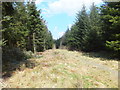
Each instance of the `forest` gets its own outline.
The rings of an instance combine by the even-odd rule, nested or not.
[[[3,52],[3,62],[8,59],[9,56],[12,51],[17,55],[19,52],[17,53],[17,50],[22,52],[24,51],[28,51],[37,52],[44,51],[48,49],[52,49],[53,47],[54,41],[55,43],[57,48],[61,47],[61,45],[66,47],[66,48],[70,50],[85,51],[89,52],[91,51],[96,52],[102,50],[109,52],[114,52],[113,56],[115,57],[119,57],[120,55],[120,28],[119,30],[120,24],[120,4],[119,2],[109,3],[108,2],[104,4],[99,8],[94,5],[94,2],[92,5],[88,13],[86,11],[84,4],[82,10],[77,13],[74,25],[69,29],[70,28],[67,29],[65,34],[59,39],[55,41],[56,40],[53,40],[51,32],[48,29],[45,21],[40,14],[41,10],[38,11],[36,7],[34,2],[28,3],[27,4],[23,3],[2,2],[2,29],[1,31],[2,33],[2,38],[0,46],[2,46]],[[8,55],[6,57],[6,54],[10,54]]]
[[[1,44],[3,52],[2,57],[3,55],[2,61],[3,59],[3,63],[8,61],[15,60],[21,60],[26,59],[26,57],[24,51],[38,52],[44,51],[48,49],[52,49],[53,45],[53,40],[51,32],[48,29],[46,25],[46,21],[44,20],[40,14],[41,12],[41,10],[37,10],[37,9],[34,2],[29,3],[17,2],[3,2],[2,5],[2,37]]]
[[[75,68],[83,64],[83,67],[88,69],[89,65],[88,64],[92,62],[91,66],[92,65],[97,67],[97,64],[95,65],[93,60],[89,61],[89,59],[83,60],[84,58],[85,57],[81,55],[85,55],[90,52],[95,53],[99,53],[97,52],[103,51],[109,55],[112,59],[118,59],[113,62],[114,63],[107,61],[109,60],[103,61],[109,67],[108,71],[113,70],[109,68],[111,68],[112,64],[115,64],[114,68],[118,71],[116,63],[120,58],[120,2],[106,2],[99,7],[98,7],[93,3],[88,11],[85,6],[86,5],[83,5],[81,10],[77,12],[76,17],[74,23],[71,28],[68,28],[63,36],[56,40],[54,40],[52,34],[48,28],[47,23],[46,25],[47,21],[42,17],[41,12],[43,10],[38,10],[36,6],[35,2],[2,2],[2,17],[1,21],[2,25],[2,29],[0,31],[2,33],[0,41],[0,46],[2,49],[2,74],[3,78],[10,77],[18,70],[23,71],[20,67],[33,69],[36,67],[41,70],[36,72],[42,72],[44,81],[49,74],[56,72],[60,75],[63,75],[53,66],[58,64],[58,62],[60,62],[66,64],[66,63],[70,64],[69,61],[72,64],[76,63],[76,64]],[[94,87],[91,85],[96,85],[95,83],[86,85],[87,80],[87,76],[85,77],[80,78],[86,81],[84,82],[83,82],[82,86],[78,85],[79,81],[79,73],[75,74],[73,73],[77,73],[75,71],[71,69],[72,74],[66,73],[69,68],[67,69],[63,69],[63,67],[67,68],[67,67],[63,65],[64,66],[58,66],[63,72],[68,80],[70,75],[75,81],[71,82],[69,86],[67,87]],[[117,85],[118,84],[112,82],[114,80],[108,81],[110,80],[106,81],[103,80],[103,82],[107,82],[106,86],[102,85],[104,86],[103,87],[110,87],[112,83],[112,87],[116,87]],[[94,71],[92,67],[90,67],[91,71],[90,70],[91,74],[88,77],[89,78],[96,77],[94,75],[98,75],[99,72],[102,73],[102,71],[96,70],[96,74],[92,73],[92,69],[94,73]],[[41,67],[47,67],[49,73],[45,73],[43,68]],[[51,79],[50,79],[52,83],[55,82],[59,81],[59,79],[55,79],[55,81]],[[54,67],[53,71],[49,71],[50,70],[49,67]],[[58,83],[58,87],[64,87],[64,84],[63,86],[59,86],[63,84],[59,84]],[[85,67],[86,60],[88,60],[87,63],[88,66]],[[103,64],[102,61],[98,61],[97,63]],[[77,61],[78,59],[82,60],[84,61]],[[106,68],[106,66],[103,65],[103,68]],[[117,71],[114,71],[116,76]],[[79,54],[75,52],[83,53]],[[109,74],[107,74],[105,72],[105,76]],[[71,84],[71,83],[75,83],[75,85]],[[72,57],[72,53],[73,55],[75,57]],[[104,77],[104,75],[99,77]],[[28,85],[24,84],[25,85],[24,87]],[[25,67],[23,66],[25,63]],[[98,64],[98,68],[100,68],[99,66]],[[36,87],[38,86],[34,86],[32,87]],[[98,86],[98,87],[102,87],[102,86]],[[32,78],[34,77],[29,76]],[[64,50],[69,50],[67,51]],[[68,74],[68,79],[67,77]],[[44,86],[39,86],[42,87]]]
[[[99,8],[94,5],[94,2],[92,5],[89,12],[88,13],[84,5],[82,9],[82,10],[77,13],[74,25],[71,26],[73,27],[67,29],[66,32],[60,39],[56,40],[56,42],[57,48],[62,47],[68,48],[70,50],[74,50],[88,52],[92,52],[105,51],[109,53],[111,52],[113,57],[117,57],[120,58],[120,28],[119,30],[120,24],[120,2],[107,2],[100,7]]]

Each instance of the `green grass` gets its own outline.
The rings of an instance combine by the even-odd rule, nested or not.
[[[24,88],[26,87],[31,88],[103,88],[101,87],[108,88],[117,88],[118,82],[117,84],[117,80],[112,79],[114,78],[109,77],[110,73],[106,72],[108,71],[101,70],[97,68],[93,68],[92,64],[87,64],[87,63],[89,60],[100,64],[104,64],[102,63],[101,63],[100,59],[96,58],[91,58],[84,56],[80,53],[75,51],[59,50],[50,50],[43,53],[43,57],[41,58],[33,59],[31,60],[38,64],[33,68],[31,69],[27,68],[23,71],[16,71],[14,75],[7,80],[6,83],[12,88],[17,88],[15,87]],[[115,64],[117,61],[112,63],[108,61],[107,63]],[[83,61],[84,59],[84,63]]]

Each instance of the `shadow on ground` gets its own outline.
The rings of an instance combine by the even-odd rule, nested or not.
[[[29,60],[27,60],[23,61],[18,62],[18,61],[13,62],[9,62],[5,64],[2,65],[2,78],[5,79],[9,78],[13,75],[16,70],[22,71],[27,68],[33,69],[33,68],[37,66],[37,63]]]
[[[119,59],[113,56],[113,53],[109,52],[110,53],[103,51],[99,51],[101,52],[85,52],[81,53],[85,56],[86,56],[94,58],[100,58],[102,60],[114,60],[119,61]]]
[[[30,58],[31,53],[30,55],[26,55],[24,52],[17,48],[3,48],[3,49],[2,52],[3,50],[2,57],[2,78],[6,79],[12,76],[15,71],[17,70],[22,71],[26,68],[31,68],[31,69],[35,67],[37,63],[35,61],[27,59]]]

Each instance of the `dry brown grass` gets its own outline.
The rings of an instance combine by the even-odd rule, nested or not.
[[[110,68],[117,69],[118,61],[106,61],[104,62],[102,61],[98,58],[92,58],[84,56],[82,55],[84,54],[75,51],[59,50],[49,50],[42,53],[43,57],[42,58],[32,59],[30,59],[34,61],[39,64],[34,68],[32,69],[26,68],[25,70],[21,71],[16,71],[13,76],[8,79],[5,81],[8,85],[8,87],[13,88],[117,88],[118,86],[118,80],[111,77],[111,75],[108,71],[101,69],[98,68],[91,64],[87,63],[89,61],[95,62],[101,64],[102,64]],[[114,65],[115,63],[115,67]]]

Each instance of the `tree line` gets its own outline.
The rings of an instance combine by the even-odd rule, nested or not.
[[[103,50],[109,52],[113,52],[113,56],[116,57],[120,57],[120,22],[120,2],[107,2],[104,4],[100,6],[102,7],[99,8],[94,5],[94,2],[91,6],[90,11],[87,11],[84,5],[83,4],[83,8],[77,13],[75,22],[70,29],[68,28],[64,35],[62,37],[55,41],[56,43],[57,48],[61,47],[62,46],[60,45],[65,46],[70,50],[75,50],[89,52],[94,52]]]
[[[2,31],[1,29],[2,35],[2,40],[0,40],[0,46],[2,46],[3,53],[2,54],[3,57],[2,58],[3,62],[10,59],[10,58],[14,59],[13,58],[22,60],[23,55],[23,51],[27,51],[38,52],[44,51],[53,47],[53,40],[51,32],[49,31],[47,27],[46,22],[41,15],[41,10],[37,10],[37,8],[34,2],[27,2],[29,3],[21,2],[2,2]]]

